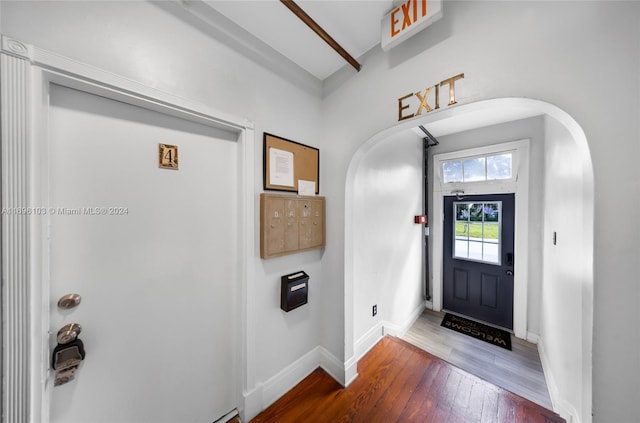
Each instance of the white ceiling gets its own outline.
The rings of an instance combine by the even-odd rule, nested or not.
[[[202,0],[205,4],[224,16],[321,81],[348,64],[342,57],[285,6],[278,0]],[[370,49],[380,43],[380,29],[382,17],[393,8],[393,0],[296,0],[297,4],[356,60]],[[194,0],[183,0],[184,4]]]
[[[278,0],[169,0],[152,3],[204,31],[220,42],[227,44],[236,51],[279,74],[315,94],[322,95],[322,81],[344,67],[353,69],[346,61]],[[365,53],[380,43],[380,30],[382,18],[404,0],[294,0],[298,5],[310,16],[356,60]],[[459,108],[446,109],[423,121],[431,134],[438,137],[458,132],[543,114],[538,105],[522,104],[507,100],[493,104],[478,103],[474,106],[466,105],[464,114],[458,114]],[[423,138],[424,133],[418,128],[413,128],[416,135]]]

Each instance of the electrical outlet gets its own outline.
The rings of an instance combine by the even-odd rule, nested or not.
[[[372,316],[376,316],[377,314],[377,304],[375,304],[374,306],[373,304],[372,311]]]

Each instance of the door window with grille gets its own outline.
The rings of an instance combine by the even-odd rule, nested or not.
[[[453,258],[483,262],[484,263],[500,265],[501,249],[500,241],[502,201],[486,202],[457,201],[453,203],[454,233]]]

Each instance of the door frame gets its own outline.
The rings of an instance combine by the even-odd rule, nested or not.
[[[457,190],[463,190],[465,195],[479,195],[513,193],[515,197],[514,248],[514,277],[513,330],[516,337],[523,339],[529,339],[528,329],[528,256],[527,251],[529,196],[529,159],[530,139],[523,139],[515,141],[446,153],[435,154],[432,159],[432,177],[433,184],[431,229],[430,230],[430,250],[432,254],[432,307],[434,311],[442,311],[443,303],[443,265],[444,215],[443,204],[445,196],[455,195]],[[461,184],[442,184],[442,163],[448,160],[472,156],[490,154],[507,151],[515,152],[513,164],[514,178],[511,180]]]
[[[56,84],[208,126],[237,133],[238,151],[238,265],[237,270],[240,281],[237,291],[240,336],[236,338],[236,349],[240,355],[236,376],[238,382],[237,405],[244,408],[243,394],[253,383],[255,341],[248,324],[252,317],[253,310],[249,284],[253,279],[254,225],[254,127],[251,121],[158,90],[115,74],[58,55],[0,34],[0,85],[2,170],[1,193],[2,207],[14,209],[23,206],[42,207],[48,204],[48,132],[49,86]],[[49,421],[49,317],[48,230],[47,219],[32,215],[3,215],[1,237],[3,322],[6,326],[1,334],[3,391],[2,400],[3,421]]]

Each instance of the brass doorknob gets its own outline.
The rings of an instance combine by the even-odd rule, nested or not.
[[[81,325],[76,323],[69,323],[60,329],[57,334],[57,342],[60,344],[66,344],[71,342],[77,339],[78,335],[81,333],[82,329]]]

